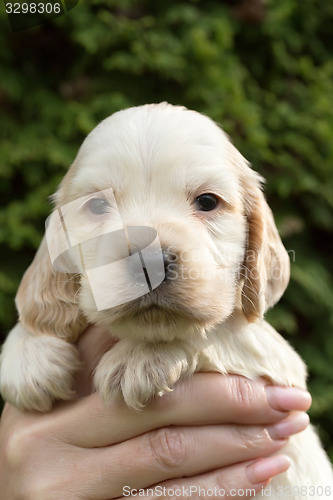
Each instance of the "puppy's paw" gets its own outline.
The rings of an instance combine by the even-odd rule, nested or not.
[[[33,335],[26,330],[18,323],[10,333],[3,346],[0,361],[0,389],[4,399],[20,409],[43,411],[47,411],[51,409],[53,401],[58,399],[67,400],[72,398],[73,394],[72,386],[74,374],[80,366],[79,355],[74,346],[56,337],[45,335]]]
[[[122,340],[104,355],[96,369],[94,382],[98,391],[106,402],[116,399],[122,393],[125,401],[128,406],[138,410],[148,403],[155,397],[171,391],[176,382],[195,371],[197,359],[188,346],[185,346],[181,343],[173,343],[169,342],[154,344],[133,344],[128,341]]]

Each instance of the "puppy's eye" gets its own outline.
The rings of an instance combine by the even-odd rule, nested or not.
[[[204,211],[211,211],[215,209],[217,207],[219,200],[217,196],[213,194],[209,193],[204,193],[196,198],[195,201],[195,205],[197,209],[197,210]]]
[[[102,214],[107,213],[110,207],[109,203],[104,199],[102,198],[93,198],[88,201],[87,206],[90,211],[91,212],[95,214]]]

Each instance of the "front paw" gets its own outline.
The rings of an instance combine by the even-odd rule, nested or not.
[[[96,369],[94,381],[96,388],[106,403],[117,398],[122,392],[126,404],[134,409],[139,410],[155,397],[171,391],[176,382],[195,371],[196,359],[190,349],[181,344],[167,342],[155,344],[142,343],[136,344],[122,340],[104,355]]]
[[[0,374],[0,389],[4,399],[20,409],[42,411],[42,412],[50,410],[54,401],[58,399],[67,400],[73,397],[72,387],[74,374],[80,366],[79,356],[75,347],[59,338],[48,335],[35,335],[30,333],[19,324],[10,332],[3,346],[0,359],[1,363]]]

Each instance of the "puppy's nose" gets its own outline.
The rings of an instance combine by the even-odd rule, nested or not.
[[[163,283],[170,277],[171,269],[171,265],[175,263],[178,257],[172,252],[166,249],[162,249],[162,257],[161,255],[161,251],[154,251],[150,253],[145,253],[143,257],[140,251],[140,259],[129,259],[128,264],[128,269],[130,273],[134,278],[138,279],[142,278],[142,272],[144,272],[147,278],[147,269],[154,269],[154,273],[156,274],[155,278],[163,278]],[[163,269],[161,266],[161,256],[163,260]]]

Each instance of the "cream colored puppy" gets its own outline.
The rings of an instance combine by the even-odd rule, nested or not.
[[[84,141],[74,162],[54,197],[56,207],[48,224],[45,237],[32,264],[24,276],[17,295],[20,322],[10,333],[3,347],[1,358],[1,390],[4,398],[20,408],[48,411],[55,399],[71,399],[73,377],[80,364],[75,342],[88,322],[100,324],[120,340],[102,359],[95,372],[95,386],[106,402],[122,394],[128,406],[138,409],[155,397],[171,389],[177,381],[197,371],[213,371],[238,374],[251,378],[264,377],[276,384],[306,388],[306,369],[304,363],[283,338],[262,319],[265,311],[279,300],[289,281],[289,259],[280,239],[270,210],[261,191],[262,180],[230,142],[225,133],[208,118],[196,112],[164,103],[133,108],[114,114],[96,127]],[[302,498],[322,497],[319,488],[332,486],[332,468],[313,429],[309,428],[290,439],[285,451],[291,458],[291,468],[272,482],[272,498],[299,498],[298,488],[303,487]],[[277,486],[292,488],[283,494]]]

